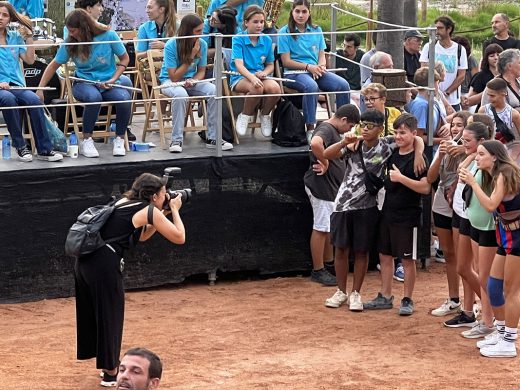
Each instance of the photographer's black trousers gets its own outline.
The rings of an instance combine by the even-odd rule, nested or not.
[[[120,263],[121,257],[105,246],[90,254],[82,257],[76,261],[75,270],[76,308],[77,330],[77,358],[82,360],[96,357],[96,368],[110,370],[118,367],[122,340],[124,316],[124,290]]]

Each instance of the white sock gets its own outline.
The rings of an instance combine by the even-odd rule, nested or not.
[[[514,343],[517,338],[517,328],[511,328],[506,326],[505,328],[504,339],[506,341]]]

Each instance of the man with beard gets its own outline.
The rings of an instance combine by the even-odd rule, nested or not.
[[[156,390],[159,386],[162,373],[162,363],[159,357],[151,351],[144,348],[132,348],[126,352],[121,361],[117,378],[116,390]]]

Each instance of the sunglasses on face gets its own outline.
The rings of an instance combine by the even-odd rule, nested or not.
[[[377,128],[381,126],[382,125],[374,123],[368,122],[360,122],[360,126],[361,128],[365,128],[365,127],[369,130],[374,130],[372,129]]]

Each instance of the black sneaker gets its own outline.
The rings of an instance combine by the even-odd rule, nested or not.
[[[336,277],[332,275],[324,268],[323,268],[319,270],[312,270],[311,273],[311,281],[317,282],[322,284],[326,286],[336,286],[337,284]]]
[[[454,328],[463,327],[467,327],[471,328],[478,324],[478,323],[474,314],[472,312],[472,316],[468,316],[464,311],[461,311],[461,312],[451,319],[444,322],[444,326]]]
[[[136,141],[136,137],[135,134],[133,134],[130,128],[127,128],[127,136],[129,141]]]
[[[335,270],[334,260],[330,262],[324,262],[324,266],[325,268],[330,274],[335,276],[336,275]]]
[[[103,373],[103,377],[100,383],[101,386],[108,387],[115,387],[117,383],[117,375],[109,375],[108,373],[104,372]]]
[[[53,152],[55,151],[51,151],[49,152],[40,153],[37,155],[37,159],[51,162],[62,161],[63,159],[63,155],[59,153]]]
[[[19,157],[20,160],[24,162],[31,162],[33,159],[32,153],[31,152],[27,146],[23,146],[22,148],[17,149],[17,153]]]

